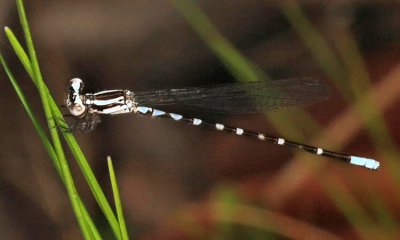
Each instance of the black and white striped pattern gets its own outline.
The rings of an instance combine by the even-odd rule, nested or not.
[[[291,141],[281,138],[270,136],[264,134],[251,131],[240,128],[228,126],[221,123],[214,123],[206,122],[200,119],[196,118],[187,118],[183,116],[178,114],[165,112],[160,110],[148,107],[142,106],[138,106],[135,113],[145,116],[164,118],[168,118],[172,119],[176,121],[183,121],[195,126],[201,126],[215,130],[228,132],[240,136],[247,136],[260,141],[267,141],[278,145],[285,146],[298,149],[314,154],[332,158],[345,162],[365,167],[369,169],[373,169],[375,170],[379,168],[379,162],[372,159],[365,158],[338,153],[307,145]]]
[[[268,135],[225,125],[221,123],[210,123],[197,118],[188,118],[178,114],[165,112],[151,107],[141,106],[141,103],[136,102],[136,95],[132,91],[126,90],[109,90],[93,93],[81,94],[83,87],[83,82],[79,79],[72,79],[70,82],[69,92],[67,102],[71,114],[81,121],[80,128],[84,131],[88,131],[93,130],[99,121],[99,115],[107,115],[129,113],[133,113],[145,116],[161,118],[168,118],[177,121],[183,121],[196,126],[201,126],[219,131],[228,132],[240,136],[246,136],[261,141],[267,141],[275,144],[299,149],[314,154],[328,157],[352,164],[375,170],[379,168],[380,163],[372,159],[348,155],[325,150],[320,148],[298,143],[281,138]],[[142,95],[142,99],[146,99],[150,102],[158,102],[161,104],[166,104],[179,98],[183,94],[206,94],[205,88],[201,89],[177,89],[166,91],[157,91],[153,92],[154,96],[148,93]],[[243,86],[235,85],[211,88],[206,89],[212,92],[218,90],[223,90],[225,95],[230,97],[232,101],[243,105],[231,107],[234,110],[246,110],[245,107],[242,93],[237,92],[243,89],[256,91],[258,87],[263,87],[265,92],[265,84],[257,84]],[[217,101],[221,100],[216,92],[208,95],[210,99]],[[281,102],[279,101],[274,103],[265,99],[263,100],[272,107]],[[279,96],[276,94],[270,97],[276,97],[276,100],[280,100]],[[215,108],[220,109],[226,110],[223,105]],[[313,88],[312,82],[304,82]],[[300,93],[298,97],[304,97]],[[190,102],[194,99],[189,98]]]

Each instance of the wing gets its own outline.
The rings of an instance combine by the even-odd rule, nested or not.
[[[135,100],[139,105],[152,107],[162,105],[178,104],[183,106],[201,108],[210,111],[232,114],[251,113],[259,111],[275,109],[283,107],[298,106],[302,106],[317,102],[327,98],[329,94],[329,88],[324,82],[307,78],[298,78],[296,79],[287,79],[270,81],[243,83],[237,83],[200,87],[148,91],[135,93]]]

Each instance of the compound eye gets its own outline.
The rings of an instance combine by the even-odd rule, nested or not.
[[[76,103],[72,103],[74,104],[71,104],[70,108],[70,112],[73,116],[77,117],[81,117],[85,114],[86,110],[86,106],[85,106],[82,104]]]
[[[70,80],[70,85],[74,91],[75,92],[79,94],[82,91],[83,87],[83,81],[81,79],[77,78],[74,78]]]

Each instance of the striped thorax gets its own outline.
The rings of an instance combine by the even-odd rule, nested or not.
[[[134,100],[134,96],[132,91],[126,90],[107,90],[94,93],[81,94],[83,87],[83,82],[80,78],[75,78],[70,81],[70,85],[69,90],[67,101],[67,106],[69,109],[71,114],[76,117],[81,118],[86,116],[86,114],[119,114],[132,112],[136,112],[136,104]]]

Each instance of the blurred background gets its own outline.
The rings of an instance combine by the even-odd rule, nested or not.
[[[330,99],[306,108],[285,109],[275,112],[246,115],[219,115],[182,108],[172,108],[174,112],[278,136],[332,150],[376,159],[382,163],[379,172],[249,139],[166,120],[153,120],[129,115],[104,118],[96,131],[88,134],[76,133],[76,137],[81,146],[109,200],[113,201],[106,160],[107,155],[112,156],[130,236],[134,239],[398,239],[400,220],[399,128],[400,112],[400,5],[395,1],[319,1],[313,0],[293,1],[242,0],[156,1],[24,1],[44,80],[57,103],[63,105],[69,79],[80,76],[85,82],[85,91],[116,89],[146,90],[206,85],[239,81],[307,77],[323,80],[332,87]],[[0,177],[0,239],[78,239],[82,237],[64,188],[51,162],[3,70],[0,75]],[[43,116],[37,91],[13,52],[4,33],[0,35],[0,49],[37,115]],[[73,158],[67,154],[79,192],[105,239],[112,239],[112,234]],[[14,0],[0,0],[0,26],[9,26],[22,42],[23,37]]]

